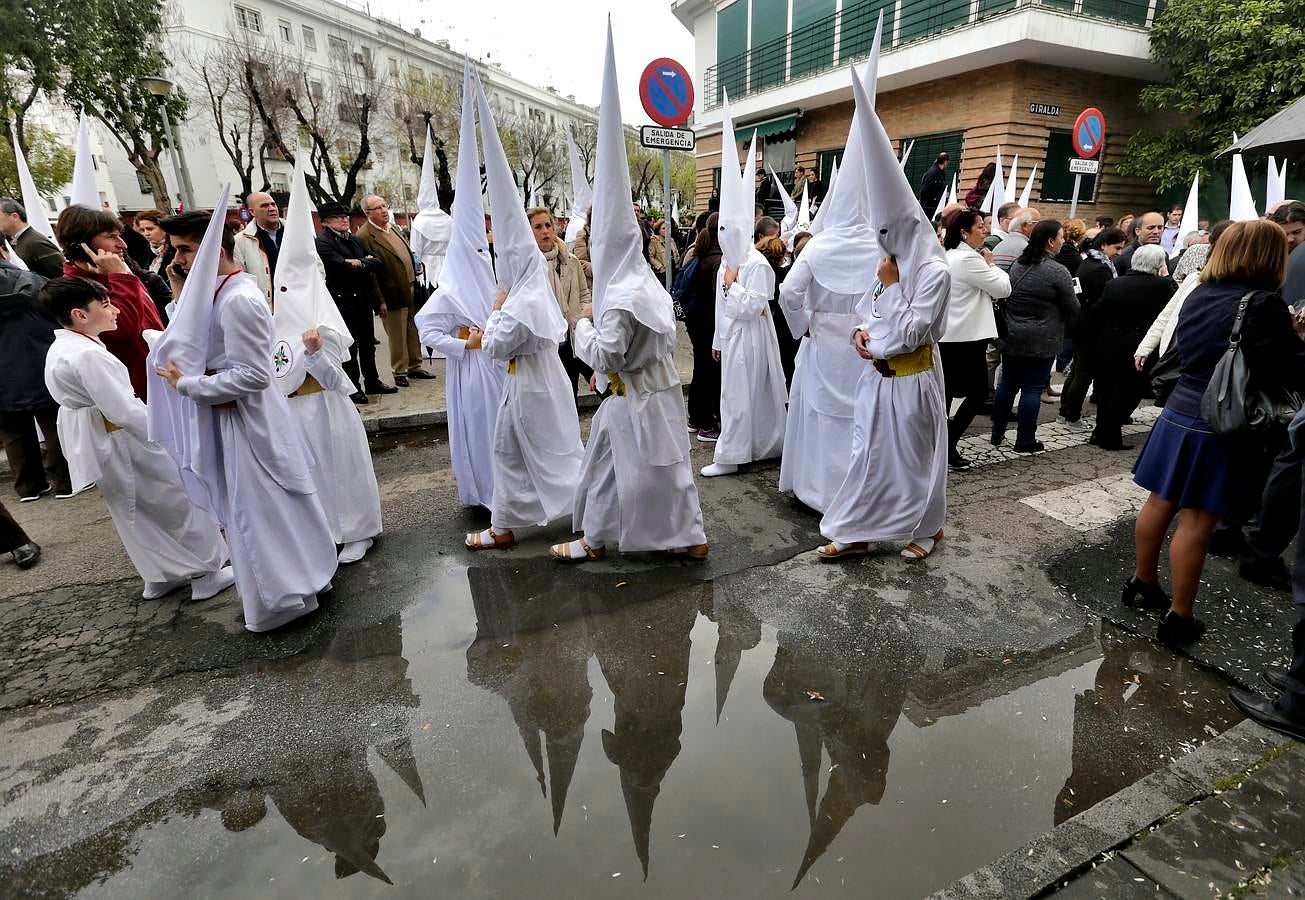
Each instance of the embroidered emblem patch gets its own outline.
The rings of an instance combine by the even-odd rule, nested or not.
[[[278,342],[274,349],[273,358],[274,365],[277,377],[282,377],[289,372],[292,362],[292,349],[288,342],[283,340]]]

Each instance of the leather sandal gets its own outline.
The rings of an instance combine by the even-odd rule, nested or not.
[[[470,550],[477,551],[487,549],[506,549],[515,545],[515,538],[512,531],[508,531],[501,534],[493,532],[492,528],[486,530],[491,534],[492,543],[485,542],[482,537],[485,532],[473,532],[467,534],[464,543],[465,547]]]
[[[816,552],[821,561],[831,561],[853,556],[863,556],[868,554],[869,546],[867,542],[857,542],[849,545],[840,551],[833,541],[817,548]]]
[[[943,540],[944,534],[942,528],[933,536],[934,546],[932,550],[927,550],[913,541],[904,548],[901,552],[901,556],[906,559],[917,560],[927,559]]]
[[[571,563],[581,562],[591,560],[602,560],[606,554],[606,547],[591,548],[580,538],[580,543],[585,552],[583,556],[571,556],[571,542],[556,544],[550,547],[550,555],[554,560]]]
[[[706,543],[701,544],[688,547],[667,549],[659,551],[662,555],[677,558],[687,558],[693,560],[705,560],[709,553],[709,545]]]

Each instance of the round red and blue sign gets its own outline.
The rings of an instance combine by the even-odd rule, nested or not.
[[[1074,150],[1081,158],[1094,158],[1100,151],[1103,145],[1106,132],[1106,124],[1104,115],[1098,108],[1086,108],[1077,118],[1072,129],[1072,145]]]
[[[694,97],[692,81],[686,68],[678,62],[668,58],[658,58],[649,63],[641,75],[639,85],[640,97],[644,110],[653,121],[664,127],[675,127],[685,123],[692,112]]]

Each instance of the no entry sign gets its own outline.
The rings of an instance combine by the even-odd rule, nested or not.
[[[669,129],[686,122],[693,108],[694,94],[691,78],[683,65],[669,58],[658,58],[647,65],[640,78],[640,97],[644,110],[653,121]]]
[[[1072,144],[1075,151],[1080,157],[1087,158],[1095,157],[1101,150],[1106,132],[1106,124],[1103,113],[1096,108],[1088,108],[1079,114],[1073,127],[1072,136]]]

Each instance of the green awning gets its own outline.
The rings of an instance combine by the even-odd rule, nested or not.
[[[751,140],[754,134],[760,139],[792,136],[797,127],[798,114],[789,115],[740,126],[736,126],[735,132],[737,141],[742,142],[747,142]]]

